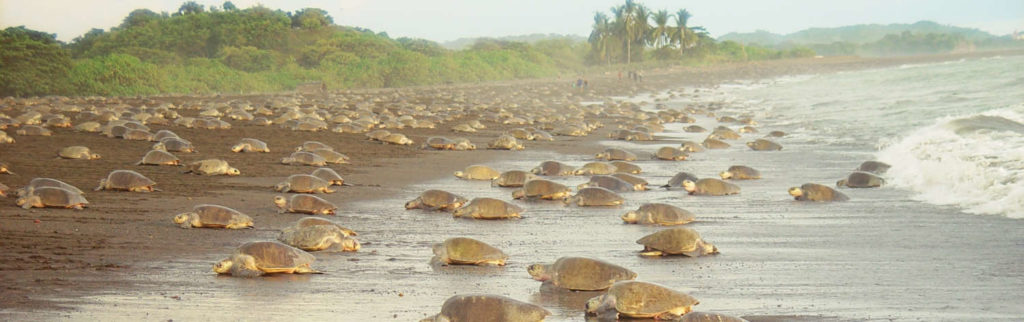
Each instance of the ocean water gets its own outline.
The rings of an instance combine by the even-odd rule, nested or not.
[[[829,145],[850,153],[871,152],[874,159],[892,164],[887,180],[892,186],[914,192],[913,198],[933,204],[954,206],[968,213],[1024,219],[1024,81],[1024,55],[955,61],[819,75],[790,77],[764,82],[725,85],[714,99],[729,101],[730,110],[740,113],[750,113],[765,124],[787,129],[798,142]]]

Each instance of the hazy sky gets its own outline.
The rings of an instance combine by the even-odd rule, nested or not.
[[[362,27],[386,32],[393,37],[418,37],[442,42],[464,37],[518,35],[532,33],[589,34],[595,11],[608,12],[609,8],[625,1],[584,0],[332,0],[287,1],[281,0],[232,0],[238,8],[247,8],[260,3],[269,8],[291,11],[307,7],[326,9],[337,24]],[[1019,30],[1024,31],[1024,0],[723,0],[693,1],[647,0],[639,1],[654,10],[667,9],[670,13],[685,7],[693,15],[690,25],[705,26],[715,37],[730,32],[748,32],[762,29],[778,33],[788,33],[811,27],[830,27],[870,23],[911,23],[921,20],[931,20],[940,23],[981,29],[997,35],[1004,35]],[[29,28],[57,34],[58,40],[69,41],[93,28],[106,29],[118,25],[129,12],[140,7],[156,11],[176,12],[184,0],[0,0],[0,27],[24,25]],[[221,6],[223,1],[198,0],[199,4]]]

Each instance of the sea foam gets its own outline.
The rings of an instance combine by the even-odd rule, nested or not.
[[[915,198],[933,204],[958,206],[968,213],[979,214],[1002,215],[1012,218],[1024,218],[1024,103],[1013,107],[960,117],[943,117],[932,125],[917,129],[904,136],[882,144],[882,149],[875,155],[879,160],[893,165],[887,174],[889,184],[917,192]]]

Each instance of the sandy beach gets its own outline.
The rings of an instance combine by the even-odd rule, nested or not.
[[[683,162],[651,161],[649,155],[660,146],[676,146],[685,135],[680,124],[671,124],[651,142],[608,141],[620,118],[597,117],[606,126],[584,137],[557,137],[553,142],[527,141],[525,151],[485,150],[486,144],[506,130],[522,126],[483,121],[487,128],[475,133],[453,133],[449,127],[480,115],[461,115],[432,129],[397,129],[418,143],[408,147],[369,142],[364,135],[297,131],[234,120],[227,131],[151,125],[153,131],[168,129],[193,142],[198,153],[176,155],[186,162],[211,158],[223,158],[243,173],[237,177],[190,175],[180,167],[134,165],[154,142],[123,140],[58,128],[51,137],[12,135],[18,143],[0,145],[0,157],[17,175],[0,174],[0,182],[16,189],[36,177],[55,177],[84,190],[91,204],[84,210],[20,209],[13,198],[0,199],[0,320],[274,320],[411,321],[435,314],[446,297],[466,293],[495,293],[542,305],[554,313],[550,320],[583,320],[582,303],[599,293],[545,289],[525,273],[525,266],[568,255],[602,258],[637,271],[641,280],[665,284],[701,299],[697,310],[729,313],[752,321],[885,320],[1009,320],[1024,313],[1017,300],[1024,286],[1024,225],[1008,218],[967,216],[947,207],[929,206],[911,200],[909,192],[887,189],[851,192],[852,202],[841,204],[803,204],[788,199],[784,189],[806,182],[823,181],[853,169],[870,155],[845,155],[826,146],[787,149],[764,157],[742,146],[755,136],[738,139],[732,149],[695,154]],[[486,164],[501,170],[528,170],[546,159],[581,165],[606,147],[619,147],[641,153],[642,176],[657,187],[679,170],[710,176],[733,164],[750,164],[766,174],[763,180],[742,183],[741,195],[716,198],[692,197],[678,191],[656,190],[625,194],[628,203],[618,208],[583,209],[552,202],[516,202],[528,209],[521,220],[481,221],[453,218],[447,213],[403,209],[402,204],[427,189],[443,189],[465,196],[509,199],[510,189],[453,178],[452,172],[473,164]],[[872,59],[830,58],[773,61],[647,71],[642,84],[617,79],[617,75],[586,75],[591,87],[582,95],[569,88],[567,78],[450,86],[346,91],[338,94],[380,98],[376,105],[385,109],[399,103],[433,105],[456,104],[441,93],[472,93],[466,104],[535,99],[552,107],[630,97],[654,109],[650,94],[678,88],[712,88],[725,82],[844,71],[981,57],[989,54]],[[308,139],[320,141],[351,157],[350,164],[332,165],[351,185],[322,197],[340,206],[338,216],[328,218],[358,232],[363,247],[359,252],[318,254],[315,266],[327,274],[246,279],[217,276],[209,268],[243,242],[276,239],[279,230],[305,215],[279,214],[273,204],[273,185],[290,175],[312,171],[316,167],[283,165],[278,161]],[[641,259],[635,240],[660,228],[622,224],[617,216],[646,202],[669,202],[698,213],[699,221],[689,225],[721,248],[721,255],[697,258]],[[430,245],[458,235],[484,240],[510,254],[505,267],[431,267]],[[252,216],[257,224],[254,230],[180,229],[170,221],[172,216],[203,203],[225,205]],[[159,193],[90,191],[106,174],[115,169],[133,169],[156,181]],[[465,136],[482,149],[475,151],[423,151],[418,144],[431,136]],[[71,145],[86,145],[104,157],[93,161],[55,159],[58,148]],[[271,153],[232,153],[229,147],[245,136],[267,141]],[[787,168],[805,158],[828,160],[832,166],[795,172]],[[201,97],[199,101],[263,100],[264,95]],[[156,101],[191,107],[196,97],[152,97]],[[711,117],[697,116],[697,123],[709,129],[719,124]],[[584,177],[555,178],[571,187],[586,181]],[[898,208],[877,208],[872,200],[887,200]],[[195,116],[197,109],[180,109],[182,116]],[[125,98],[129,106],[143,101]]]

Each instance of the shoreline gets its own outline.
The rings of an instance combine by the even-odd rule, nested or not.
[[[268,187],[290,174],[306,172],[314,168],[284,166],[272,162],[304,140],[321,140],[353,158],[351,164],[332,167],[354,185],[328,197],[345,211],[345,204],[389,199],[411,186],[450,176],[450,170],[515,157],[517,152],[482,150],[470,152],[427,152],[414,147],[386,146],[366,141],[361,134],[291,132],[277,127],[259,127],[233,122],[233,129],[213,132],[170,126],[156,126],[152,129],[169,129],[194,142],[199,151],[198,155],[177,155],[187,161],[216,157],[225,159],[242,170],[242,178],[203,177],[180,174],[180,168],[131,166],[151,143],[126,141],[122,144],[98,135],[58,130],[53,138],[13,136],[19,141],[14,145],[0,145],[4,160],[20,175],[0,177],[1,181],[15,189],[36,176],[58,177],[85,190],[111,170],[122,168],[144,171],[164,192],[146,195],[109,192],[86,192],[94,207],[81,211],[44,209],[22,210],[14,206],[13,197],[4,200],[0,228],[0,242],[6,249],[0,263],[6,295],[0,302],[0,316],[10,313],[32,314],[73,312],[93,294],[134,289],[131,280],[164,261],[217,257],[229,252],[244,238],[273,239],[277,230],[299,217],[277,215],[267,197],[274,195]],[[954,55],[939,57],[872,60],[857,58],[776,61],[709,68],[683,68],[649,72],[643,83],[623,87],[612,74],[589,79],[593,93],[580,99],[587,101],[688,86],[712,86],[734,80],[771,78],[789,75],[890,67],[908,63],[931,62],[981,57],[976,55]],[[179,229],[170,223],[169,217],[198,203],[220,203],[253,216],[259,228],[253,233]],[[554,142],[527,142],[527,149],[575,157],[594,153],[613,125],[606,122],[604,128],[584,138],[560,137]],[[383,89],[344,92],[363,93],[392,92],[420,98],[444,89],[516,90],[518,86],[565,86],[563,80],[530,80],[504,83],[442,87]],[[489,128],[473,135],[454,134],[447,129],[466,117],[439,125],[439,129],[403,129],[398,131],[421,143],[428,135],[465,136],[481,147],[506,129],[518,127],[485,122]],[[100,161],[52,160],[55,149],[78,141],[104,155]],[[267,139],[274,152],[264,156],[234,154],[224,150],[234,141],[247,136]],[[345,225],[357,222],[340,215],[333,219]],[[186,99],[163,97],[168,100]]]

